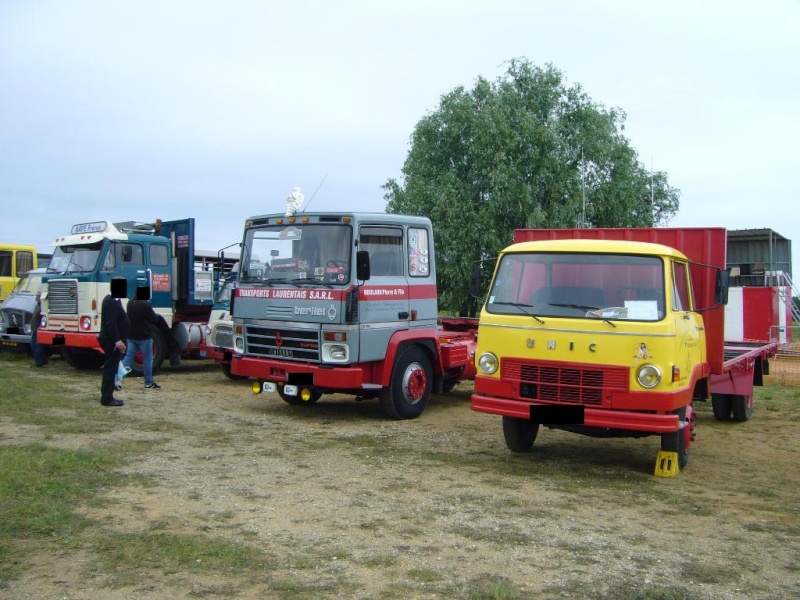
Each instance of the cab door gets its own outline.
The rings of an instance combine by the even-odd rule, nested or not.
[[[360,289],[359,298],[361,331],[360,362],[383,359],[391,337],[397,330],[409,329],[410,309],[409,287],[406,270],[404,230],[402,226],[372,225],[362,225],[359,229],[359,250],[370,252],[370,278]]]

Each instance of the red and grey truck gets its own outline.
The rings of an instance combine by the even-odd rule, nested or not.
[[[60,351],[71,366],[78,369],[97,369],[103,362],[102,350],[97,339],[100,326],[100,311],[103,298],[109,293],[111,279],[125,277],[131,296],[137,287],[146,286],[151,289],[151,303],[156,313],[162,316],[171,330],[172,340],[167,340],[160,330],[153,329],[153,369],[158,370],[172,347],[185,357],[198,352],[203,343],[205,327],[213,302],[214,272],[201,267],[195,252],[194,218],[172,221],[157,221],[153,223],[99,221],[73,225],[70,234],[55,239],[53,254],[43,281],[42,292],[42,322],[37,335],[38,342]],[[135,360],[132,366],[137,372],[143,369],[140,360]]]
[[[255,216],[246,221],[241,251],[241,268],[231,304],[234,323],[232,373],[253,379],[253,391],[277,392],[289,404],[312,404],[325,394],[347,394],[360,399],[378,399],[385,414],[396,419],[416,418],[424,411],[432,391],[447,392],[459,381],[473,377],[476,319],[439,319],[438,310],[434,243],[431,222],[428,218],[377,213],[325,212]],[[249,260],[258,255],[260,262]]]
[[[542,425],[597,437],[626,437],[661,436],[661,447],[655,470],[658,476],[674,476],[687,462],[696,422],[692,402],[711,399],[714,416],[720,420],[748,420],[753,406],[753,385],[761,385],[777,346],[774,342],[745,342],[724,339],[724,305],[727,299],[726,230],[719,228],[516,230],[514,244],[501,251],[480,317],[474,389],[471,401],[473,410],[502,416],[503,433],[509,450],[523,452],[530,449]]]

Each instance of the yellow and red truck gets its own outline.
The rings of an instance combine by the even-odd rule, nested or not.
[[[655,469],[657,475],[673,476],[687,463],[695,425],[693,401],[711,400],[716,419],[747,421],[753,408],[753,385],[762,385],[777,343],[724,340],[724,305],[727,301],[726,232],[725,228],[615,228],[611,229],[516,230],[514,244],[501,251],[479,321],[475,382],[471,403],[473,410],[502,416],[504,438],[510,451],[529,451],[542,425],[597,437],[626,437],[661,436],[661,447]]]

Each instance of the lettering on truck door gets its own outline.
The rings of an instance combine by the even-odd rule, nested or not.
[[[383,359],[390,338],[395,331],[409,328],[409,288],[406,270],[404,232],[402,227],[370,226],[364,225],[359,229],[359,249],[368,251],[370,256],[370,279],[360,289],[361,356],[358,358],[362,362]]]

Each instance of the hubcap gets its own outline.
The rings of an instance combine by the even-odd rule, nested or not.
[[[427,379],[426,372],[419,363],[412,363],[405,371],[403,379],[403,393],[407,402],[411,404],[415,404],[421,400],[427,387]]]

